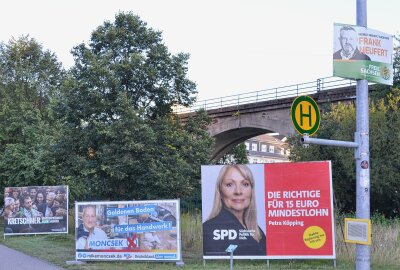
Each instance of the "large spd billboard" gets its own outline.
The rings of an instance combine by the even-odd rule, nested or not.
[[[202,166],[202,209],[203,231],[203,259],[212,259],[229,258],[230,254],[225,251],[229,245],[238,245],[233,254],[234,258],[259,259],[313,258],[322,258],[331,259],[335,258],[335,247],[332,196],[331,165],[329,161],[312,162],[235,165],[222,165]]]

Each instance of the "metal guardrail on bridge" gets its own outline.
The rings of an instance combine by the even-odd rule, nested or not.
[[[335,77],[327,77],[323,78],[320,78],[315,81],[267,89],[250,92],[234,95],[198,101],[193,104],[192,106],[188,107],[179,106],[174,108],[174,113],[178,114],[195,112],[200,109],[210,110],[211,109],[217,109],[225,107],[234,106],[264,101],[293,97],[301,95],[319,93],[317,92],[338,88],[352,86],[356,85],[356,81],[354,80]]]

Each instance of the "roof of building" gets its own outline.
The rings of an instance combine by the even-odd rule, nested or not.
[[[248,140],[254,141],[267,142],[271,143],[280,144],[284,143],[286,139],[285,139],[286,137],[282,135],[279,135],[273,136],[266,134],[262,134],[264,135],[261,135],[254,137]]]

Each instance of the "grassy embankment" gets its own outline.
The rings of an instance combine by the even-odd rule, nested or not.
[[[126,270],[135,269],[177,269],[174,263],[158,263],[154,262],[150,263],[126,262],[90,262],[79,265],[68,265],[64,262],[74,260],[74,230],[72,217],[70,219],[70,234],[58,235],[46,235],[14,236],[3,239],[3,223],[0,228],[1,233],[0,243],[15,249],[58,265],[67,269],[80,269],[84,270],[95,269],[122,269]],[[372,258],[371,269],[400,269],[400,220],[387,220],[379,217],[373,219],[373,234],[371,250]],[[182,214],[181,218],[182,234],[182,245],[184,265],[183,269],[229,269],[229,260],[208,260],[204,265],[202,258],[201,215]],[[351,244],[345,244],[343,240],[343,235],[339,223],[336,227],[336,239],[337,269],[355,269],[355,245]],[[269,260],[270,269],[333,269],[333,262],[329,260]],[[266,261],[258,260],[234,260],[234,269],[249,269],[253,270],[262,269],[267,269],[267,265]]]

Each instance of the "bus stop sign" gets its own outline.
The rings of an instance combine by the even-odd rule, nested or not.
[[[319,128],[320,122],[320,113],[319,108],[317,104],[311,97],[307,96],[298,96],[293,102],[291,108],[291,117],[294,127],[298,133],[302,135],[306,133],[309,135],[313,135]]]

